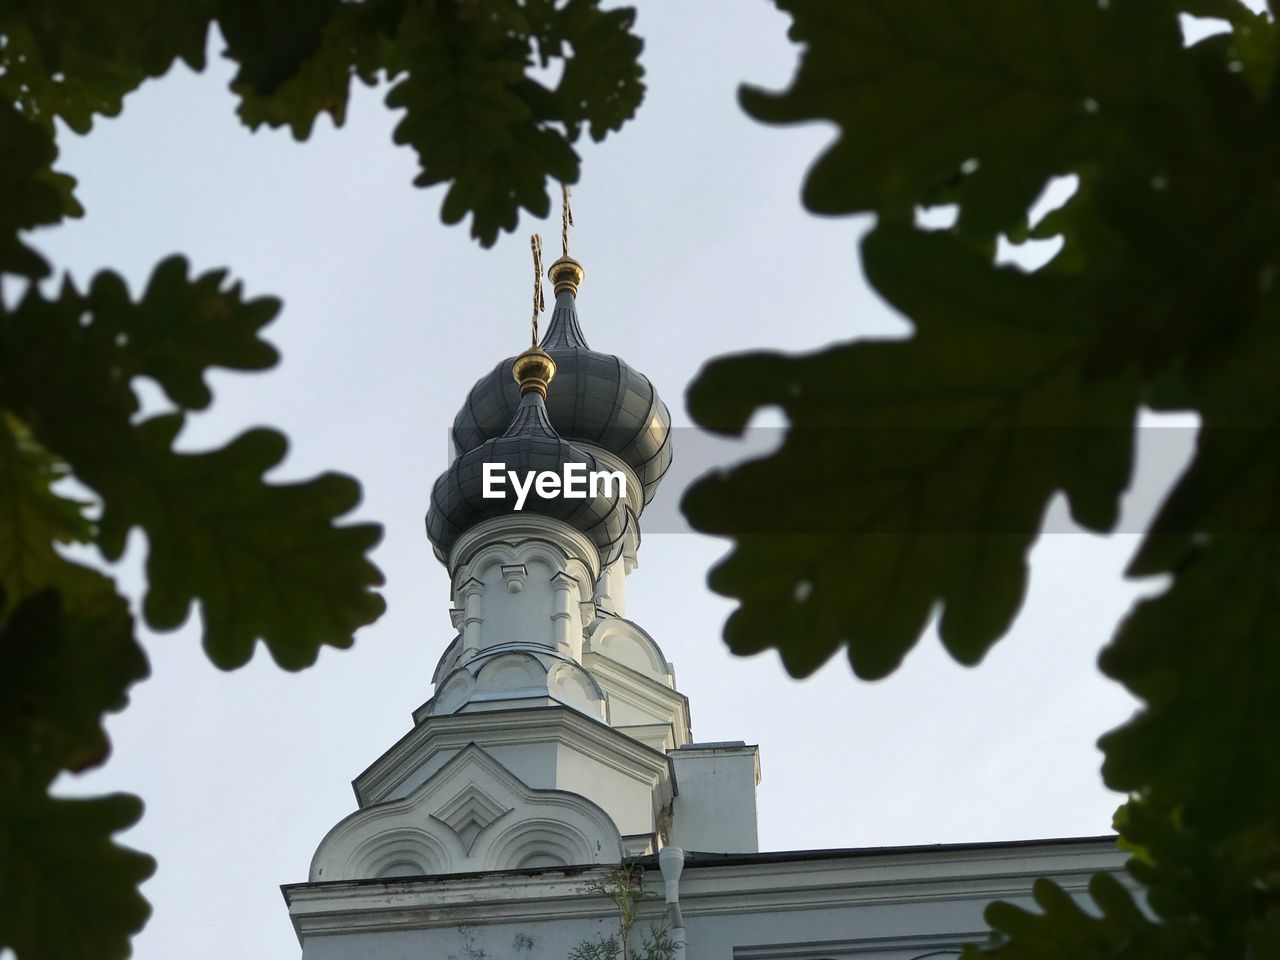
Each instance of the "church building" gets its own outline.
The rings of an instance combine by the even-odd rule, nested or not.
[[[306,881],[282,887],[305,960],[903,960],[958,955],[961,946],[987,937],[981,910],[994,898],[1029,904],[1032,882],[1046,875],[1078,895],[1096,870],[1120,872],[1125,858],[1111,838],[886,848],[759,851],[755,792],[763,769],[756,745],[696,741],[688,702],[658,641],[626,615],[626,582],[637,562],[644,514],[673,458],[670,414],[649,380],[618,357],[589,348],[576,303],[585,270],[568,255],[567,226],[563,254],[547,271],[556,296],[549,327],[526,351],[501,362],[475,384],[453,424],[454,461],[433,486],[426,526],[435,555],[450,573],[453,632],[432,678],[435,694],[412,714],[412,728],[354,780],[357,809],[320,839]],[[551,475],[581,479],[570,497],[566,480],[533,483],[531,477]]]

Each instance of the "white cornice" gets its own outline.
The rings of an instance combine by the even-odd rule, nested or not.
[[[593,583],[600,575],[600,560],[598,550],[587,536],[565,522],[533,513],[511,513],[485,520],[469,528],[460,535],[450,552],[448,567],[451,579],[455,577],[460,567],[467,562],[473,554],[496,541],[519,543],[530,540],[543,541],[553,544],[568,556],[579,560],[587,566]]]
[[[1083,893],[1093,872],[1113,873],[1132,886],[1122,868],[1127,856],[1109,839],[1081,841],[804,852],[689,860],[681,881],[681,906],[686,919],[715,915],[945,901],[979,901],[1026,896],[1036,877],[1051,876],[1070,893]],[[462,876],[287,885],[282,890],[300,937],[327,933],[411,929],[471,922],[528,922],[609,915],[612,906],[586,889],[586,882],[603,874],[604,868],[560,868]],[[660,883],[655,866],[650,866],[650,883]]]
[[[569,707],[549,706],[431,717],[411,730],[352,782],[360,806],[380,802],[440,751],[455,751],[473,742],[485,747],[539,743],[553,739],[573,748],[596,761],[652,787],[671,782],[671,761],[662,753]]]

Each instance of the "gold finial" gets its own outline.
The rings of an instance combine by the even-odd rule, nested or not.
[[[545,308],[542,283],[541,236],[535,233],[531,237],[531,247],[534,263],[534,284],[530,347],[516,358],[513,364],[513,377],[519,383],[522,396],[531,391],[536,391],[545,399],[549,383],[555,375],[556,366],[553,359],[538,346],[538,329],[539,315]]]
[[[548,387],[556,372],[556,364],[551,356],[535,346],[528,349],[516,357],[513,363],[513,377],[519,383],[521,396],[531,391],[537,391],[544,399],[547,395]]]
[[[567,184],[562,184],[562,256],[551,265],[547,275],[554,285],[554,291],[557,296],[562,290],[568,290],[576,297],[579,286],[584,278],[584,270],[581,264],[569,256],[569,230],[574,224],[570,202],[570,192]]]

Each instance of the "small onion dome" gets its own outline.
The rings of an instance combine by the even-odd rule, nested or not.
[[[619,457],[636,473],[644,488],[644,503],[650,502],[671,462],[670,414],[649,380],[616,356],[590,350],[579,325],[575,296],[583,269],[574,261],[561,257],[548,270],[557,292],[553,315],[540,346],[556,363],[557,384],[546,400],[547,417],[559,435],[572,441],[595,444]],[[457,451],[467,452],[504,433],[520,402],[520,392],[512,377],[514,358],[505,359],[474,385],[453,424],[452,436]]]
[[[534,348],[514,359],[522,396],[505,432],[462,453],[435,483],[426,520],[427,533],[438,559],[447,564],[451,548],[463,532],[485,520],[514,513],[517,496],[506,472],[515,472],[520,479],[548,470],[563,478],[565,464],[582,464],[587,475],[606,468],[590,454],[573,446],[557,434],[549,419],[544,399],[548,383],[558,370],[555,361],[540,349]],[[603,566],[620,556],[627,515],[619,485],[601,484],[593,497],[589,483],[583,483],[588,495],[583,498],[542,497],[530,486],[521,511],[561,520],[585,534],[597,546]],[[484,498],[484,463],[503,463],[502,497]]]

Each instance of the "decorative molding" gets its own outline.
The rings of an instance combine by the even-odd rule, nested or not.
[[[733,947],[732,960],[834,960],[876,954],[876,960],[891,951],[900,956],[923,959],[922,954],[933,960],[942,960],[950,950],[958,958],[964,944],[984,942],[990,934],[989,928],[954,931],[943,934],[882,937],[820,941],[816,940],[802,943],[766,944]]]
[[[653,723],[649,724],[614,725],[615,729],[638,741],[663,753],[677,749],[677,741],[674,724],[670,723]]]
[[[500,567],[508,592],[513,593],[520,593],[523,589],[525,580],[528,575],[528,567],[524,564],[507,564]]]
[[[347,817],[329,831],[314,855],[310,872],[312,882],[325,882],[464,872],[518,868],[535,856],[567,864],[617,864],[623,856],[622,839],[611,817],[593,801],[569,791],[530,788],[487,752],[470,742],[406,797],[366,806]]]
[[[494,709],[492,702],[509,703],[521,700],[537,701],[541,704],[556,702],[607,722],[608,710],[606,694],[591,674],[567,653],[533,643],[515,642],[486,648],[475,654],[437,683],[437,693],[413,714],[415,723],[425,723],[429,717],[456,714],[481,704],[490,704],[484,709]]]
[[[473,560],[484,549],[505,545],[509,548],[533,544],[542,544],[558,551],[562,556],[575,559],[586,566],[590,583],[594,584],[600,573],[600,558],[594,543],[584,534],[562,521],[532,513],[521,512],[487,519],[471,527],[459,536],[450,553],[448,568],[451,580],[455,580],[462,567]],[[507,562],[519,562],[514,559]]]
[[[458,633],[447,646],[438,662],[432,677],[432,684],[438,688],[443,679],[455,668],[461,658],[462,634]],[[450,610],[451,616],[456,613],[461,617],[462,611]],[[456,629],[462,630],[459,622],[454,624]]]
[[[490,796],[474,783],[469,783],[462,791],[431,815],[454,831],[469,856],[479,833],[513,810]]]
[[[483,594],[484,582],[474,577],[468,577],[457,585],[454,592],[455,596],[464,599],[473,594]]]
[[[397,788],[442,751],[456,750],[474,741],[489,748],[554,741],[572,748],[606,768],[615,770],[657,791],[664,805],[671,797],[671,760],[664,754],[572,708],[558,705],[501,711],[432,716],[417,725],[352,782],[361,806],[376,804],[395,792]]]
[[[641,627],[633,621],[620,617],[600,618],[593,623],[587,634],[584,652],[593,652],[641,674],[671,689],[675,687],[671,666],[657,642]]]
[[[1093,872],[1109,872],[1132,890],[1134,883],[1123,868],[1125,856],[1109,838],[1072,841],[799,852],[725,858],[721,863],[700,863],[696,855],[687,862],[681,881],[681,907],[692,933],[699,918],[827,909],[839,910],[853,922],[856,908],[884,906],[915,907],[964,903],[978,917],[982,905],[994,899],[1028,899],[1033,881],[1040,876],[1051,876],[1071,894],[1083,896]],[[608,915],[586,887],[591,878],[603,876],[604,870],[545,870],[427,879],[399,879],[376,883],[314,883],[287,885],[282,889],[300,939],[321,934],[417,929],[466,923],[536,923]],[[884,942],[868,930],[867,938],[841,941],[842,945]],[[758,946],[742,956],[763,959],[773,947]],[[652,882],[660,883],[656,864],[646,864]],[[925,940],[931,934],[922,929],[919,937],[903,939],[907,943]]]

